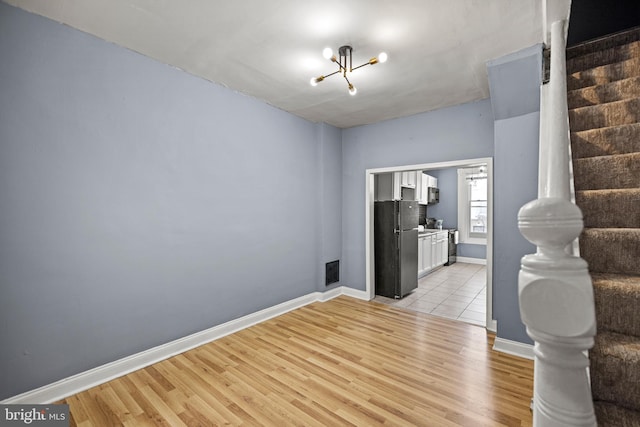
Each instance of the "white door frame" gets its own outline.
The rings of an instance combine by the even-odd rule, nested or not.
[[[451,168],[467,167],[483,163],[487,165],[488,205],[487,211],[489,232],[487,236],[486,263],[487,284],[486,307],[486,326],[489,331],[496,332],[497,326],[493,319],[492,298],[493,234],[494,230],[493,223],[493,157],[479,158],[444,162],[410,165],[398,167],[390,167],[369,169],[365,171],[366,192],[365,215],[365,243],[366,293],[371,301],[375,295],[375,282],[374,240],[373,229],[374,195],[374,174],[418,170],[433,170]]]

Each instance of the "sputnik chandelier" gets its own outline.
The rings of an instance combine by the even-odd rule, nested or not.
[[[316,86],[326,78],[338,74],[342,74],[348,85],[349,94],[353,96],[357,93],[357,89],[355,87],[349,80],[346,73],[350,73],[359,68],[369,65],[386,62],[388,57],[385,52],[380,53],[378,57],[374,57],[364,64],[354,67],[352,65],[352,46],[344,45],[338,49],[339,59],[334,55],[332,49],[328,47],[323,50],[323,56],[338,65],[338,70],[326,75],[311,78],[310,83],[312,86]]]

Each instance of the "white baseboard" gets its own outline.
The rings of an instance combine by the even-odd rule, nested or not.
[[[486,329],[490,332],[495,333],[497,333],[497,321],[494,319],[491,320],[491,321],[487,323]]]
[[[342,289],[342,295],[343,295],[363,300],[367,301],[371,300],[371,299],[368,292],[347,287],[343,286]]]
[[[316,292],[317,296],[317,297],[316,301],[325,302],[330,300],[343,294],[342,290],[343,286],[337,286],[337,287],[327,291],[323,292]]]
[[[463,257],[457,256],[456,258],[456,262],[466,263],[482,265],[486,265],[486,259],[473,258],[469,257]]]
[[[365,300],[369,299],[365,292],[342,286],[325,292],[314,292],[259,311],[208,329],[106,364],[21,394],[0,401],[1,404],[48,404],[59,400],[122,376],[223,337],[314,302],[324,302],[341,295],[345,295]]]
[[[496,337],[494,343],[493,349],[497,351],[516,356],[532,360],[534,359],[533,345],[518,342]]]

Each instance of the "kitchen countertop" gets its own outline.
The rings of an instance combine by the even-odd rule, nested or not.
[[[444,230],[434,229],[426,229],[423,231],[419,232],[418,236],[421,237],[422,237],[434,234],[440,232],[447,232],[447,230],[443,229]]]

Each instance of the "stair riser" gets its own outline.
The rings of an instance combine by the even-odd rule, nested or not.
[[[567,76],[567,88],[569,91],[593,86],[597,85],[601,85],[637,76],[640,76],[640,58],[634,58],[629,60],[599,67],[571,74]]]
[[[567,73],[571,74],[600,66],[628,60],[640,56],[640,42],[636,42],[596,52],[567,60],[566,65]]]
[[[573,159],[599,156],[640,152],[640,122],[635,124],[599,129],[571,133],[572,155]]]
[[[594,406],[598,427],[636,427],[640,426],[640,412],[632,411],[607,403],[597,401],[594,402]]]
[[[632,154],[576,159],[573,161],[574,179],[574,184],[576,191],[587,190],[636,188],[640,187],[640,153],[630,153]]]
[[[592,129],[622,125],[640,122],[640,99],[634,99],[578,108],[569,110],[569,116],[571,131],[575,132]]]
[[[607,349],[596,345],[590,352],[591,370],[591,384],[593,399],[610,402],[615,402],[616,404],[631,410],[640,410],[640,370],[637,369],[636,364],[640,363],[635,352],[640,352],[640,348],[630,348],[630,354],[626,354],[623,358],[619,353],[609,354]]]
[[[640,25],[632,28],[627,29],[588,41],[583,42],[567,48],[566,53],[567,60],[585,55],[593,52],[605,50],[615,47],[625,45],[640,40]]]
[[[640,189],[627,191],[615,190],[604,192],[576,192],[576,203],[582,211],[583,215],[584,226],[588,228],[640,228],[640,214],[636,215],[629,215],[629,212],[640,212]]]
[[[640,97],[640,77],[635,77],[603,85],[576,90],[568,92],[568,105],[570,109],[612,102]]]
[[[589,271],[596,272],[602,272],[626,274],[640,274],[640,262],[638,262],[638,255],[640,252],[640,233],[630,231],[635,229],[585,229],[579,239],[581,257],[587,261],[589,266]]]
[[[599,330],[604,330],[629,335],[640,336],[640,286],[608,286],[600,284],[594,281],[594,291],[597,325]]]

